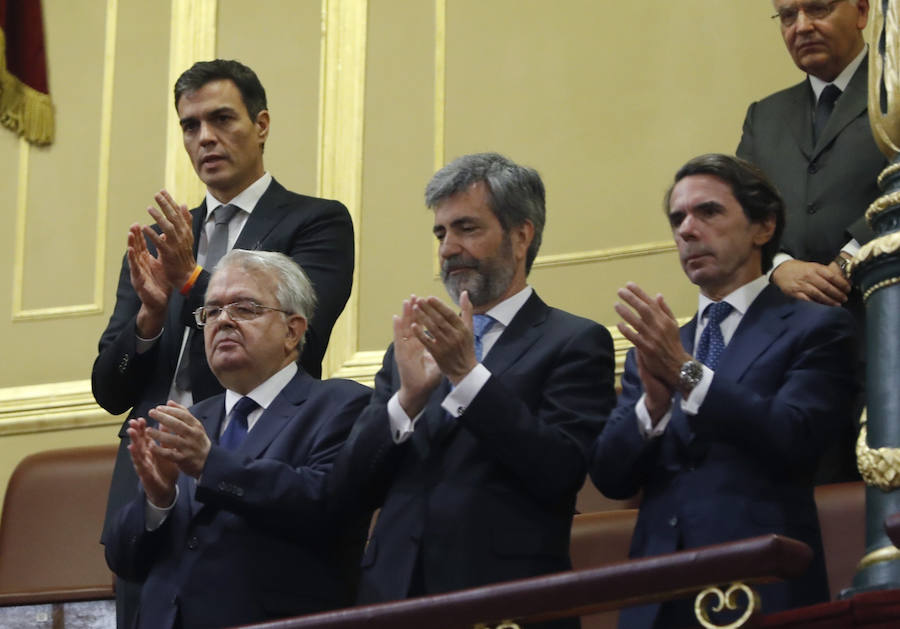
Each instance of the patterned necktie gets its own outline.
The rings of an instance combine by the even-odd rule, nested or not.
[[[475,314],[473,318],[474,348],[477,362],[481,362],[483,357],[483,336],[496,320],[489,315]]]
[[[721,354],[724,349],[725,345],[721,330],[720,324],[734,308],[725,301],[711,303],[706,310],[708,318],[706,326],[701,334],[695,353],[696,359],[715,371]]]
[[[236,403],[231,412],[231,420],[226,428],[219,441],[219,445],[229,450],[234,450],[238,448],[244,440],[248,432],[248,415],[259,406],[257,403],[249,397],[244,396]]]
[[[218,262],[227,252],[229,223],[239,209],[238,207],[230,204],[215,209],[213,213],[214,223],[214,228],[208,244],[207,255],[204,264],[206,269],[211,273]],[[191,327],[188,331],[188,338],[185,344],[181,359],[176,370],[176,386],[183,391],[188,391],[192,390],[189,367],[190,363],[190,352],[196,331]]]
[[[820,137],[834,108],[836,101],[842,93],[840,89],[832,84],[828,84],[823,90],[819,97],[816,106],[814,118],[814,142],[817,142]]]

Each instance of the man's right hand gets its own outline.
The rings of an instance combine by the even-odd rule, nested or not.
[[[827,266],[813,262],[808,262],[794,259],[786,261],[777,266],[771,275],[771,280],[788,296],[807,301],[812,301],[832,306],[839,306],[845,303],[852,286],[835,264]]]
[[[147,340],[156,337],[163,328],[169,298],[172,288],[161,262],[149,252],[141,228],[138,224],[134,224],[129,228],[127,254],[131,283],[142,304],[137,316],[137,335]]]
[[[174,463],[156,455],[153,451],[153,440],[148,436],[146,421],[142,418],[129,420],[127,432],[131,442],[128,447],[134,468],[147,497],[153,505],[159,508],[168,508],[175,499],[176,493],[175,487],[178,474],[178,468]]]
[[[413,418],[424,408],[431,393],[439,385],[442,374],[434,358],[418,338],[412,328],[414,320],[413,307],[417,299],[414,295],[408,300],[404,300],[401,315],[393,316],[394,344],[394,355],[402,385],[398,393],[398,401],[408,417]]]

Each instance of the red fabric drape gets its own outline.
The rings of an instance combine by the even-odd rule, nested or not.
[[[0,83],[0,123],[37,145],[51,142],[53,138],[53,108],[49,93],[41,2],[37,0],[0,0]]]

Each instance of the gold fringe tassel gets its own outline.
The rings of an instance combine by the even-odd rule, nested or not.
[[[35,145],[44,145],[52,143],[54,136],[54,110],[50,96],[34,89],[25,84],[7,70],[5,54],[5,36],[0,28],[0,123],[19,135],[24,135],[25,139]]]

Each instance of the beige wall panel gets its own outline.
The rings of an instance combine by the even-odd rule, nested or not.
[[[27,213],[24,256],[23,308],[29,309],[92,303],[94,299],[94,269],[98,199],[99,147],[101,140],[101,119],[106,10],[106,3],[93,0],[74,0],[64,3],[48,4],[45,14],[45,30],[51,62],[49,72],[52,95],[56,105],[56,139],[51,147],[29,149],[26,201]],[[72,28],[73,18],[77,20],[78,28]]]
[[[260,0],[253,2],[238,0],[218,0],[217,53],[220,57],[238,59],[256,72],[266,90],[271,118],[271,131],[266,146],[265,166],[287,189],[314,196],[316,189],[321,12],[321,0]]]
[[[103,312],[84,315],[63,314],[53,318],[11,321],[11,283],[14,249],[11,242],[15,224],[14,194],[7,197],[9,211],[3,213],[6,260],[2,280],[0,333],[6,355],[26,357],[20,361],[7,361],[0,365],[0,387],[88,379],[100,334],[111,312],[127,225],[148,219],[144,209],[162,183],[164,108],[170,104],[165,74],[166,54],[154,54],[168,49],[168,7],[163,3],[145,3],[134,0],[117,1],[116,42],[111,58],[116,70],[112,87],[108,179],[101,180],[102,101],[107,3],[90,0],[44,2],[50,85],[57,112],[57,138],[49,148],[29,148],[23,308],[94,304],[94,272],[96,256],[102,256]],[[3,129],[2,155],[5,163],[18,163],[18,142]],[[108,202],[108,220],[98,228],[97,219],[105,195]]]
[[[750,101],[800,78],[785,51],[767,3],[710,3],[697,0],[675,3],[601,3],[571,0],[564,3],[515,0],[448,0],[446,23],[446,157],[482,150],[497,150],[540,170],[548,188],[548,226],[541,254],[557,254],[624,246],[669,239],[666,222],[661,218],[660,199],[675,169],[687,159],[702,152],[733,152],[738,142],[743,116]],[[597,292],[586,300],[603,303],[587,307],[590,311],[607,312],[616,287],[625,279],[604,263],[594,264]],[[668,277],[662,257],[653,256],[615,265],[624,271]],[[553,275],[572,296],[578,288],[561,273]],[[540,276],[534,277],[536,287],[544,286]]]
[[[13,256],[15,236],[16,207],[18,188],[17,182],[20,159],[20,143],[18,138],[4,128],[0,128],[0,191],[4,191],[0,197],[0,346],[5,345],[5,341],[11,336],[12,289],[13,279]],[[4,378],[3,367],[0,367],[0,387],[4,386]]]
[[[366,124],[363,177],[362,238],[359,265],[360,316],[359,329],[360,349],[384,349],[391,339],[391,315],[398,312],[401,301],[411,293],[444,295],[442,287],[433,280],[434,239],[431,235],[432,214],[424,208],[423,188],[433,171],[434,33],[434,3],[417,0],[370,0],[367,63]]]

